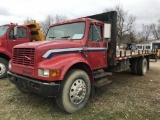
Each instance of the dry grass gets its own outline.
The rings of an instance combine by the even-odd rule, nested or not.
[[[109,78],[113,80],[112,84],[108,85],[96,90],[96,96],[93,98],[91,98],[85,108],[80,111],[73,114],[67,114],[60,110],[56,104],[54,99],[48,98],[44,98],[40,96],[32,94],[23,94],[18,91],[13,84],[12,84],[6,79],[0,80],[0,119],[5,120],[45,120],[43,119],[50,120],[55,120],[59,119],[64,120],[71,120],[69,119],[77,120],[81,119],[84,120],[88,120],[93,119],[97,120],[102,119],[109,120],[113,119],[114,120],[121,120],[125,119],[130,120],[160,120],[160,69],[156,68],[151,68],[146,76],[142,77],[132,75],[128,70],[122,73],[115,73]]]

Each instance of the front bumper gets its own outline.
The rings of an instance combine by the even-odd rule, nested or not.
[[[7,71],[9,81],[14,84],[25,89],[30,92],[35,93],[40,95],[49,97],[56,96],[58,93],[60,86],[61,85],[54,82],[42,82],[36,79],[30,78],[25,77],[14,73],[12,73],[8,71],[8,73]]]

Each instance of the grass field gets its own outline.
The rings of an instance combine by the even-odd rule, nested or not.
[[[160,64],[158,68],[151,67],[146,76],[143,77],[131,75],[129,70],[121,73],[115,73],[109,78],[114,81],[109,85],[100,88],[96,90],[96,96],[89,99],[88,104],[81,110],[73,114],[67,114],[60,110],[56,104],[55,100],[51,98],[44,98],[40,96],[32,94],[23,94],[16,89],[14,85],[10,83],[7,79],[0,80],[0,119],[3,120],[59,120],[57,119],[64,120],[102,120],[100,119],[109,120],[160,120]]]

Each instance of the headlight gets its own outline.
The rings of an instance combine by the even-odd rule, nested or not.
[[[43,69],[38,69],[38,76],[43,76]]]
[[[54,70],[42,69],[38,69],[38,76],[49,77],[56,77],[60,76],[60,70]]]
[[[49,75],[49,70],[45,69],[44,71],[43,69],[43,76],[44,76],[48,77]]]

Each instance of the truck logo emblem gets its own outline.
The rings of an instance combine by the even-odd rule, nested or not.
[[[29,60],[31,60],[31,58],[27,56],[23,56]]]
[[[23,70],[23,73],[31,75],[32,73],[28,71]]]

